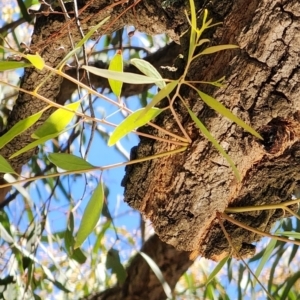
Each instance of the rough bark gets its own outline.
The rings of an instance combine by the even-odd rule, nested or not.
[[[188,74],[189,80],[214,80],[226,75],[228,86],[217,91],[206,86],[200,88],[211,94],[263,135],[264,141],[259,141],[228,120],[218,115],[204,105],[195,93],[188,89],[181,90],[184,98],[234,160],[243,180],[238,182],[224,159],[198,131],[179,102],[174,105],[183,125],[194,141],[184,153],[131,166],[123,182],[125,189],[125,200],[151,220],[160,239],[183,251],[195,251],[204,256],[217,259],[232,251],[218,225],[217,212],[222,212],[229,206],[240,206],[282,202],[289,199],[300,178],[298,168],[300,157],[299,128],[299,83],[300,5],[298,0],[214,0],[206,4],[215,22],[223,21],[223,26],[208,32],[213,44],[239,43],[240,51],[228,51],[196,60]],[[102,29],[101,33],[115,30],[126,24],[132,24],[141,31],[152,33],[167,32],[177,43],[180,36],[189,26],[184,15],[183,1],[170,2],[168,6],[162,9],[161,1],[144,1],[136,3],[135,10],[130,9],[113,23]],[[32,46],[39,51],[49,65],[55,66],[64,55],[70,48],[67,36],[68,28],[60,15],[50,15],[37,18]],[[110,13],[112,21],[124,11],[124,6],[116,5],[112,10],[109,1],[83,2],[80,7],[88,4],[80,15],[82,25],[86,31],[89,27],[96,24]],[[268,231],[271,225],[280,215],[279,211],[240,214],[234,217],[249,225]],[[21,93],[11,116],[11,126],[19,120],[41,109],[40,102]],[[228,224],[227,229],[236,247],[242,253],[254,250],[249,244],[260,238],[256,235]],[[133,157],[142,157],[173,149],[173,146],[141,137],[140,145],[132,151]],[[134,276],[139,267],[134,265],[128,269],[128,284],[136,285],[133,294],[128,293],[131,285],[115,289],[116,297],[106,299],[124,299],[122,295],[129,296],[140,292],[140,276]],[[54,100],[60,92],[61,78],[54,78],[40,89],[40,93]],[[22,87],[32,90],[46,74],[27,68]],[[30,141],[30,132],[1,150],[1,154],[7,157]],[[156,123],[168,129],[179,132],[173,118],[167,112],[157,118]],[[33,153],[29,153],[12,162],[16,168],[25,163]],[[178,274],[183,272],[189,265],[188,258],[185,253]],[[188,37],[183,37],[180,42],[184,49],[188,47]],[[146,126],[141,130],[153,134],[162,135]],[[154,249],[166,246],[157,239]],[[178,263],[180,254],[174,253],[174,264]],[[197,10],[201,8],[204,1],[196,1]],[[75,42],[79,40],[79,35],[72,31]],[[149,299],[158,299],[151,296],[148,289]],[[157,282],[149,287],[158,287]]]
[[[125,187],[125,200],[151,220],[156,232],[162,240],[181,250],[196,251],[200,254],[210,258],[218,259],[231,252],[230,247],[218,225],[217,212],[222,212],[229,206],[239,206],[277,203],[290,199],[293,191],[299,180],[299,111],[300,103],[298,98],[300,90],[299,79],[299,55],[298,46],[300,41],[299,18],[300,5],[298,1],[238,1],[213,2],[210,10],[217,21],[224,18],[224,24],[211,35],[215,44],[239,43],[241,51],[222,53],[196,61],[189,74],[189,80],[213,80],[227,74],[227,87],[214,92],[216,98],[263,135],[264,141],[260,141],[204,106],[197,95],[189,90],[182,91],[183,96],[187,99],[195,112],[234,160],[242,177],[242,181],[238,182],[224,159],[193,126],[184,108],[178,104],[177,111],[187,131],[192,132],[193,142],[184,153],[128,167],[126,177],[123,183]],[[235,217],[246,224],[264,231],[269,231],[271,225],[281,214],[278,210],[241,214]],[[247,231],[228,224],[227,229],[237,249],[244,254],[254,253],[250,243],[257,241],[261,237]],[[140,144],[133,152],[134,157],[143,157],[175,148],[162,143],[142,138]],[[156,120],[158,125],[176,130],[176,123],[167,113]],[[151,129],[145,128],[145,131],[160,135]],[[212,93],[212,89],[205,90]]]

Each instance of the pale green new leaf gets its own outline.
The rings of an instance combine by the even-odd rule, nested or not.
[[[159,103],[159,102],[170,94],[178,84],[179,80],[175,80],[177,81],[173,81],[168,84],[162,89],[154,96],[149,104],[145,107],[143,113],[138,117],[141,118],[153,107]]]
[[[166,85],[166,83],[164,82],[162,77],[155,67],[148,62],[142,59],[134,58],[130,60],[130,63],[140,70],[141,72],[147,76],[159,79],[161,79],[161,81],[156,82],[156,85],[161,89],[163,89]]]
[[[112,79],[121,81],[125,83],[136,84],[151,84],[159,82],[161,82],[161,80],[156,78],[128,72],[118,72],[105,69],[96,68],[96,67],[89,66],[84,65],[82,68],[94,74],[108,79]]]
[[[24,119],[15,124],[10,130],[0,137],[0,149],[2,148],[8,143],[15,137],[22,133],[29,128],[39,120],[43,113],[43,111],[41,111]]]
[[[122,52],[123,51],[119,50],[117,52],[110,62],[108,70],[120,72],[123,72],[123,61]],[[123,83],[124,82],[112,79],[108,79],[111,89],[116,96],[120,97]]]
[[[7,161],[1,154],[0,157],[0,173],[4,173],[17,174],[11,166]]]
[[[65,153],[49,153],[48,158],[52,163],[58,167],[67,171],[78,171],[83,170],[92,169],[95,167],[94,166],[87,162],[87,161],[80,157]]]
[[[80,100],[76,102],[72,103],[65,106],[67,108],[71,110],[74,110],[74,112],[71,112],[61,108],[56,110],[55,112],[51,114],[47,120],[33,133],[31,137],[37,139],[60,132],[68,125],[74,116],[75,112],[78,108],[80,104]]]
[[[92,232],[94,229],[97,223],[100,218],[103,205],[104,197],[104,191],[103,184],[104,183],[100,182],[94,191],[92,196],[87,205],[84,211],[78,231],[75,240],[74,249],[75,249],[81,246],[81,245]]]
[[[240,181],[240,175],[234,163],[230,157],[224,150],[220,145],[210,133],[207,129],[194,113],[187,107],[189,113],[192,119],[196,124],[204,135],[214,146],[224,157],[227,161],[233,170],[234,173],[237,179]]]
[[[260,139],[263,139],[259,133],[258,133],[252,128],[239,118],[236,116],[228,109],[222,104],[218,101],[212,97],[198,90],[197,91],[202,100],[209,106],[213,109],[237,124],[253,135]]]
[[[215,277],[220,271],[227,262],[230,257],[231,256],[228,256],[226,257],[221,260],[210,274],[208,278],[207,277],[206,285],[208,285]]]
[[[191,61],[195,48],[196,41],[197,27],[197,23],[196,10],[194,0],[189,0],[191,16],[191,20],[188,19],[188,21],[190,21],[191,28],[190,39],[189,49],[188,60]]]
[[[150,267],[160,282],[168,299],[173,299],[171,289],[169,285],[166,281],[161,271],[157,265],[154,260],[145,253],[141,252],[138,253],[143,257]]]
[[[13,154],[10,158],[11,159],[18,156],[23,153],[27,152],[29,150],[38,146],[39,145],[43,144],[47,141],[51,139],[55,138],[61,134],[62,134],[76,126],[77,126],[77,124],[73,124],[75,125],[68,127],[70,128],[66,128],[60,132],[57,132],[53,134],[49,135],[48,135],[37,140],[29,144],[23,148]]]
[[[117,126],[110,137],[108,141],[108,145],[111,146],[118,142],[121,138],[125,136],[130,132],[135,129],[144,125],[154,118],[160,114],[163,110],[156,108],[151,108],[147,113],[142,116],[144,117],[140,117],[144,112],[145,108],[143,108],[136,111],[130,115]]]
[[[25,56],[27,60],[28,59],[33,65],[35,67],[40,70],[42,70],[44,67],[45,63],[42,57],[37,53],[34,55],[30,54],[26,54]]]
[[[226,44],[224,45],[220,45],[209,47],[203,50],[200,54],[203,55],[211,54],[217,52],[224,50],[235,49],[240,47],[236,45]]]
[[[201,39],[197,44],[196,46],[198,47],[205,43],[207,43],[211,41],[208,39]]]
[[[3,71],[15,69],[27,67],[31,66],[32,64],[27,62],[19,61],[0,61],[0,69],[1,73]]]

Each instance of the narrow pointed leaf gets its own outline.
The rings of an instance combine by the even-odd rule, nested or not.
[[[0,224],[0,238],[5,241],[9,243],[10,244],[14,243],[14,239],[13,238],[10,234],[8,231],[7,233],[7,231],[2,224],[1,222]]]
[[[220,145],[210,133],[207,129],[194,113],[187,107],[189,113],[192,119],[193,120],[204,135],[214,146],[224,157],[227,161],[233,170],[234,173],[237,179],[240,181],[240,175],[234,163],[230,157],[224,150]]]
[[[80,48],[85,42],[91,38],[91,37],[95,32],[96,31],[105,23],[107,22],[110,17],[109,15],[108,17],[107,17],[100,22],[100,23],[93,27],[91,29],[84,37],[84,38],[79,41],[76,45],[75,48]]]
[[[205,55],[210,54],[224,50],[235,49],[240,47],[236,45],[226,44],[224,45],[220,45],[209,47],[203,50],[200,54],[201,55]]]
[[[149,104],[145,107],[143,113],[138,117],[141,118],[153,107],[159,103],[159,102],[170,94],[178,84],[179,80],[175,80],[177,81],[173,81],[168,84],[155,95]]]
[[[256,137],[260,139],[263,139],[259,133],[258,133],[252,128],[239,118],[236,116],[228,109],[222,104],[218,101],[212,97],[198,90],[199,91],[197,91],[202,100],[209,106],[213,109],[237,124],[238,125]]]
[[[94,192],[85,209],[79,228],[76,236],[75,241],[74,249],[75,249],[81,246],[81,245],[86,239],[93,231],[97,223],[100,218],[103,205],[104,197],[104,193],[103,184],[104,183],[100,182]]]
[[[65,110],[61,108],[56,110],[55,112],[51,114],[47,120],[33,133],[31,137],[37,139],[60,132],[70,123],[75,114],[75,112],[78,108],[80,104],[80,101],[75,102],[64,106],[71,110],[74,110],[74,112],[70,112]]]
[[[96,67],[89,66],[83,65],[82,68],[94,74],[108,79],[112,79],[121,81],[125,83],[136,84],[151,84],[156,83],[162,81],[158,79],[153,77],[148,77],[143,75],[127,72],[118,72],[105,69],[96,68]]]
[[[108,251],[106,261],[106,267],[107,269],[111,269],[112,273],[116,274],[118,282],[118,284],[123,284],[125,281],[127,275],[125,269],[120,260],[119,252],[115,249],[114,250],[113,248]]]
[[[15,69],[27,67],[32,66],[32,64],[27,62],[17,61],[0,61],[0,69],[1,73],[3,71]]]
[[[189,0],[191,17],[191,20],[188,19],[189,22],[190,22],[191,28],[189,47],[189,49],[188,60],[191,61],[195,48],[196,41],[197,27],[197,23],[196,10],[194,0]],[[188,16],[186,17],[188,18]]]
[[[201,39],[197,44],[196,46],[198,47],[205,43],[207,43],[211,41],[208,39]]]
[[[17,174],[11,166],[7,161],[1,154],[0,157],[0,173],[4,173]]]
[[[147,76],[163,80],[161,81],[156,82],[156,85],[161,89],[163,89],[166,85],[166,83],[164,82],[162,77],[155,67],[148,62],[142,59],[134,58],[130,60],[130,63],[133,65],[138,69],[144,74]]]
[[[118,142],[121,138],[125,136],[130,132],[135,129],[144,125],[154,118],[160,114],[163,110],[156,108],[151,108],[143,117],[139,117],[144,113],[145,108],[136,111],[130,115],[116,127],[109,139],[108,141],[108,145],[111,146]]]
[[[84,264],[86,262],[87,258],[83,252],[80,248],[76,248],[73,252],[72,256],[70,257],[79,263],[80,264]]]
[[[154,260],[145,253],[141,252],[138,253],[145,259],[145,260],[156,276],[160,282],[168,299],[173,299],[171,289],[169,285],[166,281],[161,271],[157,265]]]
[[[110,16],[108,16],[97,25],[93,27],[92,28],[76,45],[73,50],[68,53],[60,63],[59,66],[60,69],[63,69],[62,68],[68,60],[71,57],[77,53],[79,49],[86,41],[90,39],[90,38],[94,33],[96,31],[105,23],[106,23]]]
[[[43,144],[47,141],[51,139],[55,138],[61,134],[65,133],[66,132],[76,126],[77,126],[77,124],[73,124],[75,125],[69,127],[65,129],[60,132],[57,132],[53,134],[49,135],[46,136],[34,141],[18,151],[13,154],[10,158],[11,159],[18,156],[23,153],[28,151],[29,150],[38,146],[39,145]]]
[[[229,258],[229,256],[228,256],[224,258],[223,258],[217,265],[211,273],[208,278],[206,282],[206,285],[208,285],[215,277],[220,271],[227,262]]]
[[[29,54],[25,55],[26,59],[28,59],[34,66],[35,67],[40,70],[42,70],[44,67],[45,63],[42,57],[37,53],[35,55]]]
[[[67,171],[77,171],[89,169],[93,169],[95,167],[82,158],[75,156],[71,154],[63,153],[49,153],[48,158],[52,163],[58,167]]]
[[[263,268],[269,260],[274,249],[277,243],[277,240],[273,239],[271,239],[269,243],[265,249],[263,255],[257,268],[256,267],[255,276],[258,278]],[[254,277],[253,282],[254,287],[256,284],[256,280]]]
[[[70,258],[73,252],[73,248],[75,241],[73,234],[74,228],[74,217],[72,211],[71,211],[69,215],[69,217],[67,227],[64,236],[65,247]]]
[[[108,70],[119,72],[123,72],[123,61],[122,52],[123,51],[119,50],[117,52],[110,62]],[[120,97],[123,83],[124,82],[112,79],[108,79],[111,89],[116,96]]]
[[[29,128],[39,120],[43,113],[43,111],[41,111],[37,113],[28,117],[27,118],[20,121],[11,128],[10,130],[0,137],[0,149],[2,148],[8,143],[15,137],[22,133]]]

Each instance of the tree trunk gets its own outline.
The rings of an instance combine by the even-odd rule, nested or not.
[[[216,55],[206,56],[196,60],[188,74],[189,80],[201,80],[212,81],[226,74],[227,86],[216,91],[209,87],[200,87],[206,92],[213,93],[216,98],[263,135],[264,141],[258,140],[234,124],[205,106],[194,91],[184,89],[181,94],[213,135],[227,151],[236,164],[242,178],[241,183],[236,180],[231,169],[223,158],[194,127],[184,107],[178,103],[176,110],[187,131],[192,133],[193,141],[188,150],[180,154],[170,156],[127,167],[127,173],[123,183],[125,187],[125,201],[150,219],[159,237],[179,250],[194,251],[208,258],[219,259],[232,252],[218,223],[217,212],[223,212],[229,206],[244,206],[277,203],[289,200],[299,180],[299,114],[300,102],[298,98],[300,90],[298,64],[299,60],[300,24],[299,17],[300,5],[299,1],[231,1],[213,2],[209,10],[216,21],[223,20],[223,26],[210,34],[214,44],[238,44],[242,50],[221,52]],[[235,218],[249,226],[268,232],[275,220],[283,214],[280,210],[241,213]],[[260,236],[238,227],[226,223],[226,228],[237,251],[243,256],[248,256],[254,253],[251,243],[259,240]],[[175,148],[158,141],[142,138],[139,146],[133,150],[132,156],[136,158],[143,157]],[[166,113],[157,119],[156,124],[180,132],[174,120]],[[162,135],[147,127],[142,130],[152,134]],[[182,40],[182,45],[188,43],[186,35]]]
[[[127,269],[127,277],[125,283],[121,286],[118,285],[101,293],[89,296],[81,300],[112,300],[116,299],[129,300],[166,299],[166,295],[160,282],[145,260],[138,253],[132,260],[130,265]],[[174,289],[177,282],[186,270],[191,266],[192,262],[189,258],[189,253],[184,251],[178,251],[171,246],[165,243],[162,243],[156,235],[154,235],[146,241],[141,250],[153,259],[162,272],[167,283],[172,290]]]
[[[175,102],[175,108],[182,123],[191,136],[193,141],[187,150],[183,153],[134,165],[127,169],[126,177],[123,181],[125,188],[125,201],[151,219],[156,232],[161,240],[172,245],[181,252],[168,250],[170,254],[167,258],[164,251],[160,251],[157,262],[162,269],[166,268],[165,276],[173,289],[178,278],[190,265],[186,251],[194,251],[209,258],[219,259],[232,251],[218,224],[217,213],[222,212],[229,206],[240,206],[282,202],[289,199],[300,178],[298,168],[300,157],[299,131],[300,107],[299,95],[300,91],[299,51],[300,39],[300,4],[298,0],[212,0],[206,6],[215,22],[224,22],[222,26],[208,32],[207,37],[211,39],[213,44],[239,44],[240,50],[222,52],[195,60],[188,74],[188,79],[213,81],[225,75],[227,80],[227,87],[217,90],[207,86],[200,86],[201,90],[213,95],[263,136],[264,141],[260,141],[204,105],[195,92],[186,88],[181,91],[182,96],[235,162],[243,180],[238,182],[224,159],[199,132],[180,103]],[[127,24],[132,24],[141,31],[152,34],[166,32],[174,41],[179,42],[180,37],[189,27],[184,11],[186,1],[154,1],[150,0],[136,1],[134,9],[127,9],[125,2],[98,1],[91,2],[80,1],[79,10],[81,25],[86,33],[90,27],[97,24],[107,16],[111,16],[110,21],[99,30],[99,34],[111,32]],[[38,51],[49,65],[55,66],[71,48],[68,36],[69,30],[76,44],[80,39],[74,20],[67,26],[62,15],[53,14],[45,15],[37,16],[31,47],[34,52]],[[128,270],[128,277],[125,285],[114,289],[115,295],[104,299],[142,299],[162,299],[162,291],[142,258],[136,258]],[[9,128],[22,119],[42,109],[45,105],[35,98],[21,93],[10,117]],[[268,231],[273,222],[282,215],[280,211],[242,213],[235,218],[253,227]],[[251,243],[258,240],[259,236],[232,225],[225,224],[235,247],[242,253],[252,251]],[[140,143],[132,152],[133,157],[142,157],[174,149],[167,144],[142,137]],[[30,142],[30,136],[35,127],[2,148],[0,154],[7,158]],[[22,84],[23,89],[33,90],[46,76],[45,72],[27,67]],[[62,79],[54,77],[39,88],[39,93],[53,101],[59,97]],[[180,132],[174,120],[167,112],[158,117],[155,122],[161,126]],[[14,159],[12,164],[16,169],[26,163],[33,153],[31,152]],[[155,237],[150,249],[144,248],[149,255],[153,249],[172,249]],[[151,282],[141,287],[140,270],[146,270],[145,277]],[[182,47],[187,51],[189,38],[187,34],[180,39]],[[158,136],[162,134],[146,127],[141,130]],[[170,265],[176,269],[176,276],[166,274]],[[196,1],[197,10],[202,9],[205,1]],[[48,116],[48,111],[43,120]]]

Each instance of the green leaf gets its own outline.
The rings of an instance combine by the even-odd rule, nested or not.
[[[83,170],[92,169],[95,167],[82,158],[75,156],[71,154],[63,153],[49,153],[48,158],[52,163],[58,167],[67,171],[78,171]]]
[[[226,256],[228,257],[223,258],[217,265],[211,273],[207,279],[206,284],[207,285],[211,282],[223,267],[227,262],[230,257],[231,256]]]
[[[93,27],[92,28],[76,45],[73,50],[68,53],[59,64],[58,68],[62,68],[64,64],[68,61],[68,59],[77,53],[79,49],[86,41],[90,39],[90,38],[94,33],[96,31],[111,17],[109,16],[104,19],[97,25]]]
[[[252,128],[239,118],[236,116],[222,104],[218,101],[212,97],[198,90],[197,91],[202,100],[209,106],[213,109],[237,124],[238,125],[256,137],[260,139],[263,139],[259,133],[258,133]]]
[[[142,59],[134,58],[130,60],[130,63],[136,67],[138,69],[144,74],[149,77],[160,79],[162,80],[155,83],[161,89],[163,89],[166,85],[166,83],[164,82],[162,77],[155,67],[148,62]]]
[[[65,287],[65,284],[63,284],[60,282],[56,280],[51,280],[48,278],[57,288],[65,292],[66,293],[70,293],[71,291]]]
[[[84,37],[84,38],[79,41],[76,45],[75,48],[80,48],[85,42],[91,38],[91,37],[95,32],[96,31],[105,23],[109,20],[110,16],[107,17],[100,22],[100,23],[93,27],[91,29]]]
[[[279,299],[290,299],[292,298],[288,297],[289,293],[291,292],[292,288],[296,286],[296,282],[299,281],[300,273],[300,271],[295,272],[293,275],[286,278],[285,283],[285,287]],[[295,299],[298,299],[299,294],[297,292],[297,298]]]
[[[14,240],[12,236],[7,231],[1,223],[0,224],[0,238],[5,241],[9,243],[10,244],[14,243]]]
[[[145,107],[143,113],[138,117],[141,118],[153,107],[159,103],[159,102],[170,94],[178,84],[179,80],[174,80],[176,81],[173,81],[168,84],[155,95],[149,104]]]
[[[133,130],[144,125],[154,118],[160,114],[163,110],[156,108],[151,108],[143,117],[139,117],[144,113],[145,108],[143,108],[136,111],[130,115],[117,126],[110,137],[108,141],[108,145],[111,146],[118,142],[119,140]]]
[[[258,278],[263,268],[267,262],[268,262],[275,247],[277,242],[277,240],[273,239],[272,238],[268,245],[265,249],[265,250],[258,266],[256,269],[255,274],[256,277]],[[253,283],[254,287],[256,284],[256,280],[254,277]]]
[[[122,52],[123,51],[119,50],[117,52],[110,62],[108,70],[119,72],[123,72],[123,61]],[[124,82],[112,79],[108,79],[111,89],[116,96],[120,97],[123,83]]]
[[[123,284],[125,281],[127,275],[125,269],[121,263],[119,255],[119,252],[115,249],[111,248],[108,252],[107,254],[106,263],[106,268],[112,270],[112,273],[116,274],[118,282],[118,284]]]
[[[200,54],[201,55],[205,55],[210,54],[224,50],[235,49],[240,47],[236,45],[226,44],[224,45],[220,45],[209,47],[203,50]]]
[[[127,72],[118,72],[105,69],[95,68],[97,67],[87,66],[85,65],[81,67],[94,74],[105,78],[110,79],[118,80],[125,83],[136,84],[150,84],[160,82],[162,81],[158,79],[153,77],[148,77],[143,75]]]
[[[220,145],[214,138],[203,124],[193,112],[187,107],[189,113],[192,119],[196,124],[204,135],[214,146],[224,157],[227,161],[233,170],[234,173],[236,177],[239,181],[241,180],[240,175],[234,163],[230,157],[224,150]]]
[[[35,67],[40,70],[42,70],[44,67],[45,63],[42,57],[37,53],[35,55],[29,54],[25,55],[26,59],[28,59],[33,65]]]
[[[11,166],[7,161],[1,154],[0,157],[0,173],[8,173],[17,174]]]
[[[199,40],[196,46],[198,47],[205,43],[207,43],[211,41],[208,39],[202,39],[200,40]]]
[[[80,248],[76,248],[73,252],[72,256],[70,257],[76,261],[80,264],[84,264],[86,262],[87,258]]]
[[[94,192],[85,209],[79,228],[76,236],[75,241],[74,249],[78,248],[86,239],[92,232],[94,229],[101,215],[104,199],[104,193],[103,184],[104,183],[100,182]]]
[[[41,111],[24,119],[15,124],[10,130],[0,137],[0,149],[2,148],[8,143],[15,137],[22,133],[29,128],[39,120],[43,113],[43,111]]]
[[[33,65],[31,63],[19,61],[0,61],[0,69],[1,73],[3,71],[15,69],[28,67]]]
[[[40,1],[36,0],[25,0],[24,3],[27,9],[31,7],[32,6],[36,5],[40,5],[41,4]]]
[[[74,124],[74,125],[70,127],[63,130],[64,131],[53,133],[55,134],[48,135],[33,142],[29,144],[13,154],[10,158],[11,159],[18,156],[23,153],[27,152],[29,150],[38,146],[39,145],[43,144],[47,141],[51,139],[55,138],[61,134],[62,134],[65,132],[66,132],[76,126],[78,125],[76,124]]]
[[[138,253],[143,257],[150,267],[160,282],[168,299],[173,299],[171,289],[167,282],[166,281],[161,271],[157,265],[154,260],[145,253],[141,252]]]
[[[73,248],[75,241],[74,236],[73,238],[74,224],[74,217],[72,212],[71,210],[69,217],[66,231],[65,232],[64,239],[65,243],[65,247],[69,256],[71,256],[73,253]]]
[[[291,231],[281,231],[283,232],[279,232],[279,233],[275,235],[282,236],[286,236],[290,238],[300,239],[300,234],[299,232]]]
[[[189,47],[188,61],[190,62],[192,59],[193,54],[195,49],[196,38],[197,32],[197,23],[196,10],[194,0],[189,0],[191,17],[191,22],[188,18],[189,23],[190,21],[191,29]]]
[[[46,121],[33,133],[31,137],[37,139],[39,139],[45,137],[49,135],[55,134],[62,131],[71,121],[75,114],[75,112],[78,108],[80,104],[80,101],[79,101],[72,103],[65,106],[67,108],[74,111],[73,113],[62,108],[58,109],[53,113],[52,113]]]

